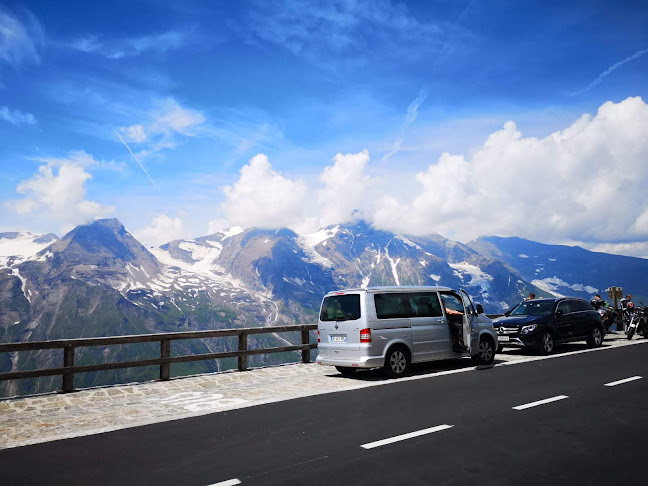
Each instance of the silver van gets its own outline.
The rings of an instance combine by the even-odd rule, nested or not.
[[[413,287],[399,286],[395,287],[374,287],[330,292],[323,298],[318,324],[318,364],[335,366],[343,375],[353,374],[358,368],[383,368],[387,375],[394,378],[402,376],[407,372],[411,363],[470,356],[476,364],[491,364],[497,349],[497,336],[491,320],[483,314],[483,307],[479,304],[475,305],[463,289],[458,292],[446,287]]]

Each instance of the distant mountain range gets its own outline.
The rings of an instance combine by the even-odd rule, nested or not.
[[[290,230],[233,229],[191,240],[176,240],[156,248],[145,248],[115,219],[105,219],[75,228],[63,237],[25,233],[0,233],[0,342],[6,342],[301,323],[315,323],[322,295],[334,289],[386,285],[441,285],[465,289],[491,313],[502,312],[533,291],[539,296],[570,295],[588,298],[612,285],[623,286],[625,291],[648,296],[648,260],[593,252],[576,247],[546,245],[517,238],[482,237],[465,245],[437,235],[421,236],[403,235],[377,230],[362,221],[352,224],[331,226],[309,235],[299,235]],[[83,348],[75,358],[79,364],[157,356],[158,348],[144,344],[109,348]],[[61,365],[60,353],[43,351],[39,353],[12,353],[0,356],[0,370],[4,371]],[[85,386],[154,378],[156,370],[147,368],[83,374],[75,379],[79,386]],[[0,396],[40,392],[59,388],[60,377],[0,383]],[[236,348],[235,340],[206,340],[202,342],[174,343],[173,354],[212,352]],[[206,362],[172,366],[174,375],[211,371],[233,367],[234,359],[215,363]],[[251,346],[279,346],[295,337],[274,334],[252,339]],[[252,366],[297,359],[297,355],[254,356]]]

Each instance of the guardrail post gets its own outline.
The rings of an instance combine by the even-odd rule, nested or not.
[[[66,345],[64,348],[64,355],[63,364],[64,368],[73,367],[74,365],[74,358],[75,350],[74,346],[70,345]],[[70,372],[64,372],[63,377],[62,390],[64,393],[73,392],[74,390],[74,373]]]
[[[310,334],[308,330],[303,330],[302,329],[301,334],[302,339],[301,340],[303,345],[309,345],[310,343]],[[302,350],[302,362],[305,363],[310,363],[311,361],[311,350],[309,349],[304,349],[306,350]]]
[[[171,340],[161,340],[160,343],[160,357],[163,358],[170,357],[171,344]],[[170,363],[164,363],[160,365],[160,380],[164,381],[168,381],[170,378]]]
[[[238,351],[247,351],[247,334],[241,333],[238,338]],[[238,356],[238,371],[245,371],[248,369],[247,356]]]

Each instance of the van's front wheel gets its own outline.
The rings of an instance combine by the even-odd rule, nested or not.
[[[410,366],[410,358],[408,350],[401,346],[397,346],[390,349],[387,354],[385,360],[385,364],[383,369],[386,375],[391,378],[399,378],[405,375]]]
[[[482,337],[480,340],[477,354],[472,356],[473,362],[477,365],[490,365],[494,361],[495,353],[495,347],[491,338],[486,337]]]

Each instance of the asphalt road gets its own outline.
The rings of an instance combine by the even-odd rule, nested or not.
[[[297,484],[356,485],[368,484],[449,485],[469,484],[510,485],[609,484],[621,482],[644,484],[647,473],[643,471],[648,438],[648,345],[637,345],[416,380],[293,400],[142,427],[0,451],[1,484],[184,485],[278,485]],[[637,376],[645,377],[613,386],[604,385]],[[549,398],[554,401],[529,406]]]

